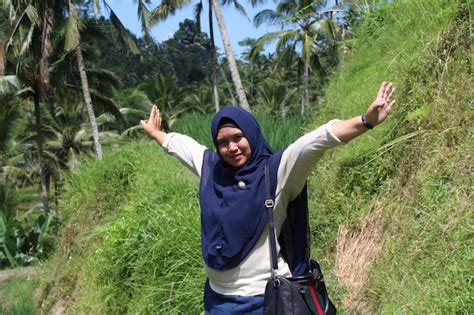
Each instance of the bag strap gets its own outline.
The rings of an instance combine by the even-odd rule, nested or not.
[[[267,212],[268,218],[269,232],[270,248],[271,256],[272,278],[276,277],[276,271],[278,268],[277,260],[276,239],[276,234],[274,221],[273,216],[274,201],[271,195],[270,179],[268,163],[266,163],[264,168],[265,174],[266,194],[265,203],[265,207]]]
[[[270,251],[271,253],[271,275],[274,280],[276,276],[276,271],[278,268],[277,260],[276,239],[276,234],[274,221],[273,216],[274,201],[271,195],[271,191],[269,171],[268,163],[266,163],[264,169],[266,191],[265,206],[267,211],[269,228]],[[313,270],[316,269],[318,273],[317,277],[318,281],[318,285],[321,286],[321,291],[325,304],[323,313],[328,315],[330,306],[330,302],[325,283],[324,278],[319,265],[315,260],[312,260],[314,266],[311,266]]]

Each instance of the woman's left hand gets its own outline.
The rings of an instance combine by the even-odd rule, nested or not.
[[[373,126],[375,126],[383,122],[390,112],[396,101],[391,99],[392,96],[395,91],[395,88],[391,82],[386,82],[384,81],[381,86],[377,94],[375,101],[370,105],[365,114],[366,121]]]

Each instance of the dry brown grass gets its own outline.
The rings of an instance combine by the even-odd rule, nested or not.
[[[363,314],[371,314],[370,305],[363,298],[361,292],[368,282],[368,270],[377,257],[383,245],[380,236],[383,230],[383,215],[382,204],[380,201],[376,206],[376,210],[364,218],[357,229],[351,230],[345,225],[341,225],[338,232],[337,241],[337,249],[335,273],[340,284],[347,288],[347,292],[342,302],[344,308],[348,313]]]

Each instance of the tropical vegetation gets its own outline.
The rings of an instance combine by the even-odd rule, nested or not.
[[[231,4],[244,13],[244,6],[258,3],[165,1],[154,7],[142,0],[135,2],[143,34],[130,34],[106,1],[58,0],[24,1],[0,0],[0,269],[37,265],[45,272],[29,283],[14,279],[0,284],[0,295],[9,297],[0,310],[5,313],[63,310],[69,313],[202,313],[202,286],[205,280],[199,248],[199,215],[197,178],[145,136],[137,122],[146,118],[151,104],[157,104],[165,116],[166,129],[187,134],[212,148],[208,127],[213,113],[224,104],[239,104],[255,114],[274,149],[286,147],[300,135],[333,118],[348,118],[361,113],[371,101],[381,81],[389,80],[397,84],[397,107],[386,123],[345,146],[328,152],[309,180],[313,256],[322,263],[331,296],[340,310],[349,313],[470,313],[474,308],[472,296],[472,169],[472,20],[473,4],[466,0],[370,1],[283,0],[252,18],[256,25],[268,23],[281,28],[258,38],[248,38],[240,43],[246,49],[240,60],[234,57],[230,46],[220,55],[213,37],[201,31],[200,15],[205,5],[216,15],[223,38],[228,27],[219,12],[220,6]],[[191,2],[197,8],[195,19],[184,19],[172,37],[162,42],[155,42],[149,29]],[[277,42],[275,53],[263,50],[271,40]],[[33,298],[40,309],[30,308]]]

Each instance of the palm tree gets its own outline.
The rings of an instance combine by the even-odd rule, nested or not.
[[[89,85],[82,52],[80,45],[80,39],[78,15],[70,0],[68,0],[68,12],[69,14],[66,32],[65,50],[75,49],[78,66],[84,97],[84,99],[88,113],[89,119],[91,124],[96,154],[98,159],[102,159],[103,153],[102,147],[100,143],[99,133],[89,88]]]
[[[303,100],[301,104],[301,115],[303,115],[305,110],[309,103],[309,79],[310,63],[312,59],[319,63],[318,54],[322,48],[323,39],[330,40],[334,40],[336,32],[334,24],[330,19],[326,19],[318,10],[322,8],[324,2],[311,0],[284,0],[278,4],[276,10],[267,9],[260,12],[254,17],[254,22],[257,27],[264,22],[275,24],[279,24],[283,30],[266,34],[259,38],[259,45],[264,45],[278,39],[277,46],[277,51],[284,51],[288,46],[295,50],[298,45],[301,46],[301,57],[303,61],[303,83],[304,87],[303,96]],[[289,29],[283,29],[289,27]]]
[[[76,55],[84,98],[90,122],[92,127],[92,131],[95,147],[96,154],[98,159],[102,159],[103,153],[102,147],[100,141],[99,132],[94,111],[84,60],[80,44],[80,29],[83,23],[79,19],[77,12],[73,4],[69,0],[67,1],[68,13],[68,21],[66,31],[65,51],[74,50]],[[135,53],[140,53],[137,45],[109,5],[106,0],[94,0],[93,5],[96,13],[100,12],[100,5],[101,1],[110,12],[110,18],[112,23],[119,34],[121,39],[125,42],[131,51]],[[137,5],[139,18],[142,23],[142,29],[145,34],[148,34],[150,18],[150,13],[144,1],[138,0]]]
[[[242,85],[236,61],[231,45],[228,34],[222,14],[220,8],[219,0],[212,0],[212,2],[217,20],[227,58],[229,65],[229,67],[239,101],[241,107],[242,107],[248,111],[250,111],[250,107],[248,103],[243,85]]]
[[[6,54],[10,47],[14,46],[14,51],[16,55],[26,55],[26,52],[30,52],[31,62],[27,67],[23,67],[25,80],[31,88],[33,94],[36,129],[37,155],[40,172],[40,193],[42,197],[43,211],[47,214],[49,211],[49,205],[46,184],[46,172],[44,164],[42,127],[41,116],[41,107],[46,98],[46,94],[49,86],[49,78],[47,60],[51,53],[52,49],[51,35],[54,27],[55,19],[54,13],[50,6],[49,1],[40,1],[27,3],[23,1],[9,1],[3,3],[10,12],[12,31],[5,49]],[[25,65],[25,60],[22,60],[22,65]]]
[[[214,11],[216,16],[220,32],[224,43],[224,47],[226,54],[231,75],[240,104],[246,110],[250,111],[250,107],[247,100],[245,92],[240,77],[235,57],[229,39],[228,34],[220,8],[219,0],[209,0],[209,26],[211,34],[211,41],[213,49],[215,50],[214,41],[212,19],[212,7],[214,7]],[[169,16],[174,14],[177,9],[189,3],[187,0],[176,0],[174,1],[165,1],[154,9],[151,14],[155,22],[166,19]],[[216,97],[217,89],[216,83],[213,83],[213,90],[216,107],[216,111],[218,108],[218,98]],[[241,5],[235,0],[228,2],[234,4],[239,11],[245,13],[245,11]],[[199,14],[203,4],[200,2],[197,6],[195,11]],[[217,66],[213,71],[213,82],[217,75]],[[213,60],[213,67],[215,67],[216,60],[215,56],[211,53]],[[256,1],[252,1],[253,4]]]

